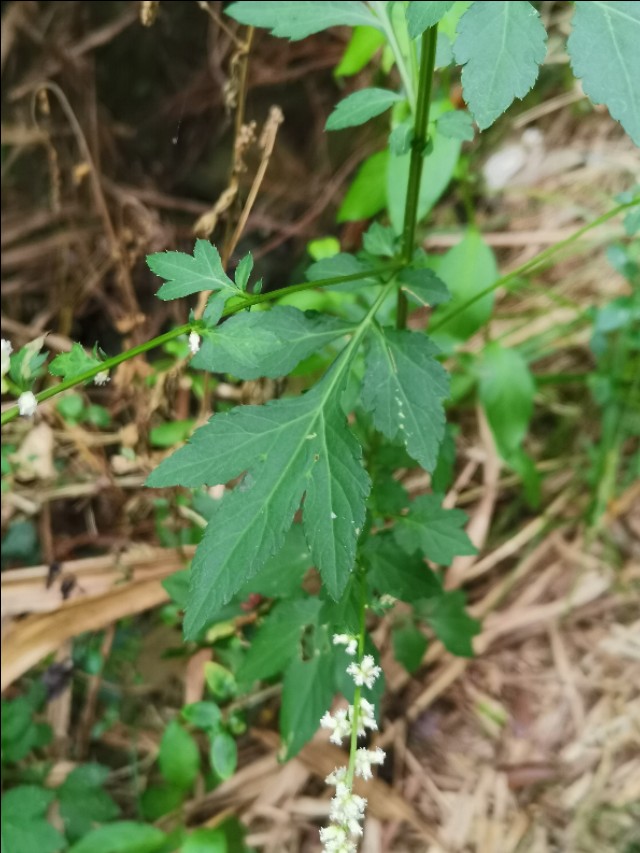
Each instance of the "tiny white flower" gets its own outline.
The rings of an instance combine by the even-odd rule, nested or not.
[[[336,786],[339,784],[345,784],[346,780],[347,772],[348,772],[346,767],[338,767],[340,768],[335,768],[333,772],[326,777],[325,782],[327,784]]]
[[[188,341],[190,350],[193,356],[198,352],[200,348],[201,340],[200,336],[194,331],[189,334]]]
[[[352,656],[356,654],[358,646],[358,638],[349,634],[333,634],[333,645],[344,645],[346,653]]]
[[[352,662],[347,668],[347,673],[352,676],[356,686],[365,686],[371,689],[381,672],[381,668],[375,664],[374,658],[370,655],[365,655],[360,663]]]
[[[343,709],[339,709],[333,716],[328,712],[324,715],[320,721],[321,727],[331,731],[330,741],[337,745],[341,745],[343,738],[348,738],[351,734],[351,723],[349,719],[347,710]]]
[[[37,401],[35,396],[30,390],[21,394],[18,401],[19,414],[26,417],[30,417],[33,416],[37,408]]]
[[[375,706],[363,697],[360,698],[360,708],[359,721],[362,728],[362,735],[365,729],[377,730],[378,728],[375,716]]]
[[[368,800],[353,793],[347,785],[339,783],[337,786],[335,797],[331,799],[330,812],[330,818],[332,822],[345,827],[353,835],[362,835],[362,830],[360,823],[364,817],[364,811]]]
[[[349,839],[347,831],[343,826],[332,825],[320,829],[320,839],[323,844],[323,849],[324,853],[356,853],[356,845]]]
[[[100,386],[104,385],[111,380],[107,369],[96,374],[94,378],[94,383]]]
[[[355,774],[366,780],[373,778],[371,769],[372,765],[382,765],[385,759],[385,752],[379,747],[374,751],[364,748],[360,748],[356,751],[355,762]]]

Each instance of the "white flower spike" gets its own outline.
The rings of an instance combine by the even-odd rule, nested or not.
[[[379,747],[372,751],[365,748],[360,748],[356,751],[355,764],[355,774],[366,780],[373,778],[372,770],[371,769],[372,765],[382,765],[385,759],[385,752]]]
[[[357,653],[358,645],[358,638],[349,634],[333,634],[333,645],[344,645],[346,653],[353,656]]]
[[[360,663],[352,662],[347,669],[347,673],[352,676],[356,686],[365,686],[370,690],[381,672],[381,668],[375,664],[374,658],[370,655],[365,655]]]
[[[200,348],[201,340],[200,336],[193,330],[189,335],[188,341],[191,354],[194,355],[198,352]]]
[[[35,396],[30,390],[21,394],[18,400],[19,415],[27,417],[32,417],[36,411],[38,403]]]
[[[348,711],[345,709],[339,709],[333,716],[328,712],[324,715],[320,721],[321,727],[331,731],[330,741],[338,746],[342,744],[343,738],[348,738],[351,734],[351,723],[348,717]]]

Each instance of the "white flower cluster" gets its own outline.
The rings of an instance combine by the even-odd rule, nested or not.
[[[330,814],[331,824],[319,830],[324,853],[356,853],[357,843],[353,839],[362,835],[362,823],[367,800],[353,793],[346,766],[335,769],[326,779],[326,783],[335,786],[336,792],[331,801]],[[333,715],[327,712],[320,721],[322,727],[331,731],[330,741],[341,746],[343,738],[351,738],[354,720],[357,720],[357,733],[359,737],[365,735],[367,729],[378,730],[374,714],[374,705],[360,696],[357,715],[353,705],[336,711]],[[381,671],[371,655],[366,655],[359,662],[351,662],[346,670],[358,687],[372,688]],[[385,757],[384,751],[378,747],[374,750],[359,748],[355,752],[354,774],[366,780],[373,778],[372,766],[383,764]],[[334,634],[333,645],[343,645],[348,655],[355,655],[358,647],[358,638],[348,634]]]
[[[201,342],[201,338],[195,331],[191,331],[188,337],[188,342],[190,351],[193,356],[199,351]]]

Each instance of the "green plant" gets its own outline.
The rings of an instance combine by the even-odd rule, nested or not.
[[[507,276],[499,277],[493,255],[472,225],[459,245],[443,258],[431,258],[419,247],[418,228],[452,179],[463,141],[473,138],[473,120],[482,131],[534,85],[545,51],[546,31],[530,2],[286,3],[234,3],[227,12],[240,23],[269,28],[275,36],[299,39],[333,26],[357,26],[342,66],[358,69],[384,44],[386,67],[396,66],[402,89],[367,88],[347,96],[329,117],[327,130],[347,129],[392,110],[388,145],[363,163],[338,213],[338,220],[369,218],[386,209],[389,224],[373,223],[364,235],[362,251],[352,256],[320,245],[305,282],[262,294],[260,281],[251,284],[252,258],[246,254],[230,278],[214,245],[198,239],[192,255],[175,251],[150,255],[147,264],[164,281],[157,296],[166,301],[211,292],[202,316],[113,358],[78,347],[53,361],[49,370],[63,381],[34,395],[32,389],[44,363],[40,340],[11,356],[3,342],[3,379],[7,372],[20,403],[2,414],[3,424],[18,414],[32,415],[38,403],[82,382],[107,382],[109,371],[127,359],[187,335],[192,368],[245,380],[286,377],[312,356],[316,359],[302,394],[218,413],[150,474],[147,486],[189,488],[206,501],[206,487],[234,483],[220,502],[204,510],[209,519],[189,572],[189,591],[184,599],[185,575],[170,582],[173,598],[185,606],[184,635],[193,642],[212,643],[210,627],[233,617],[249,595],[259,596],[256,630],[247,632],[249,647],[238,654],[237,680],[245,684],[282,677],[281,731],[284,757],[294,756],[322,723],[335,743],[350,741],[348,764],[328,777],[336,789],[329,826],[321,832],[326,851],[354,851],[365,802],[351,791],[355,774],[367,779],[384,754],[358,746],[358,736],[376,728],[383,678],[367,628],[367,615],[388,612],[399,599],[412,608],[394,627],[395,654],[411,671],[420,663],[428,629],[454,654],[470,656],[479,624],[466,613],[464,593],[444,587],[441,567],[476,551],[464,531],[465,514],[441,506],[451,471],[451,441],[445,441],[445,406],[450,382],[440,360],[484,325],[491,314],[495,290],[542,265],[590,228],[623,211],[636,212],[636,195]],[[639,3],[578,3],[568,47],[574,68],[595,103],[605,103],[635,141],[640,142],[640,106],[634,80],[640,77],[634,39],[640,29]],[[491,341],[471,372],[502,458],[523,476],[535,501],[536,477],[522,444],[532,412],[535,386],[523,356]],[[178,793],[190,789],[199,771],[199,752],[192,735],[176,721],[165,730],[159,758],[160,774]],[[220,779],[234,772],[235,758],[233,735],[208,704],[184,712],[185,721],[205,731],[211,743],[212,766]],[[282,301],[312,289],[354,295],[341,316],[304,310]],[[434,72],[453,60],[463,66],[462,85],[470,113],[457,109],[434,83]],[[432,492],[412,501],[393,472],[417,464],[431,474]],[[430,336],[406,329],[410,304],[430,308]],[[135,840],[140,849],[155,849],[164,840],[148,827],[148,838]],[[337,692],[344,695],[349,708],[327,713]],[[321,578],[320,591],[303,582],[313,567]],[[157,447],[174,442],[165,432],[151,437]],[[88,850],[91,833],[72,850]],[[32,806],[33,816],[40,817],[48,803]],[[143,833],[122,822],[121,832]]]

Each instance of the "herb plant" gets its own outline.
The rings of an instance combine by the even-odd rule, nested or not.
[[[342,99],[327,121],[327,131],[349,128],[392,111],[388,146],[363,163],[338,213],[342,221],[387,214],[368,228],[358,254],[336,252],[313,263],[304,282],[265,293],[252,277],[253,259],[247,254],[229,275],[214,244],[198,238],[191,254],[171,250],[148,256],[148,266],[163,282],[157,294],[164,301],[208,294],[202,315],[146,343],[108,359],[97,347],[89,354],[79,345],[53,360],[48,370],[63,380],[35,395],[32,388],[44,369],[40,340],[14,354],[3,340],[3,389],[17,394],[19,403],[2,414],[3,424],[19,413],[31,417],[39,403],[79,383],[108,381],[109,371],[124,361],[178,337],[188,336],[192,368],[245,380],[286,377],[314,356],[324,369],[305,371],[305,390],[261,405],[243,405],[215,414],[148,476],[148,487],[196,489],[231,484],[211,514],[190,568],[183,632],[188,640],[206,643],[209,629],[249,595],[265,596],[237,678],[245,684],[282,677],[280,724],[285,759],[295,755],[322,724],[336,745],[347,739],[350,754],[328,780],[336,789],[322,841],[326,851],[355,851],[366,801],[352,791],[356,774],[366,779],[385,758],[382,750],[359,746],[359,737],[378,727],[383,678],[368,628],[370,619],[391,609],[397,599],[410,605],[410,615],[393,629],[397,657],[411,670],[418,666],[427,642],[418,625],[427,625],[451,653],[469,656],[479,624],[466,613],[463,591],[445,588],[441,568],[475,550],[464,530],[464,513],[441,506],[451,471],[451,437],[446,430],[445,404],[451,388],[441,359],[487,322],[495,289],[542,265],[588,229],[624,210],[636,211],[639,201],[633,194],[601,218],[507,276],[498,277],[493,256],[474,227],[443,260],[422,250],[420,226],[453,177],[462,143],[488,127],[534,85],[546,51],[546,33],[537,9],[529,2],[260,2],[235,2],[225,11],[239,23],[269,29],[276,38],[302,39],[333,26],[355,27],[342,73],[361,69],[383,45],[387,69],[397,68],[398,89],[364,88]],[[568,48],[573,68],[593,103],[604,103],[636,143],[640,143],[640,2],[577,2]],[[489,342],[476,371],[479,395],[502,458],[535,490],[534,475],[522,445],[533,409],[534,382],[520,354]],[[348,292],[354,296],[343,316],[299,309],[281,299],[310,290]],[[189,736],[177,722],[166,731],[160,758],[165,778],[191,785],[198,766],[172,765],[170,738],[182,754]],[[462,87],[469,111],[455,109],[433,78],[453,62],[462,66]],[[235,768],[235,743],[217,717],[210,734],[221,778]],[[393,475],[399,467],[419,466],[431,475],[431,492],[413,500]],[[429,333],[407,330],[408,311],[417,306],[430,309]],[[329,712],[336,693],[343,693],[348,705]],[[311,566],[319,574],[319,589],[307,582]],[[29,806],[35,819],[46,807]]]

